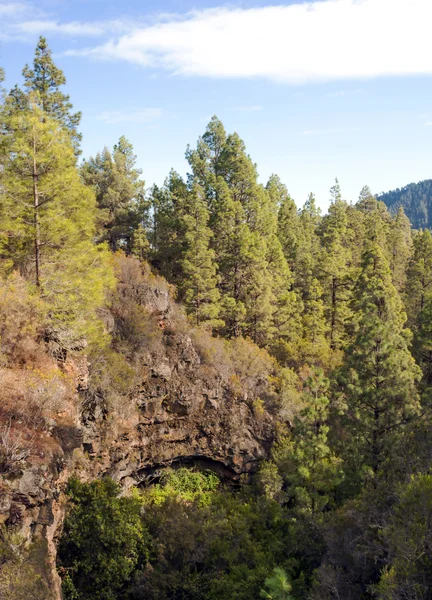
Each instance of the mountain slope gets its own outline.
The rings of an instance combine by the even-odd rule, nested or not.
[[[432,228],[432,179],[410,184],[404,187],[381,194],[377,198],[386,204],[391,213],[395,214],[400,207],[403,207],[404,211],[412,223],[413,228],[417,229]]]

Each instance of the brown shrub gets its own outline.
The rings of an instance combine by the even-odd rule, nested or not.
[[[46,313],[46,307],[38,295],[26,281],[15,272],[4,281],[0,281],[0,362],[4,365],[9,363],[18,364],[36,363],[40,354],[44,354],[44,350],[40,343],[44,328]]]

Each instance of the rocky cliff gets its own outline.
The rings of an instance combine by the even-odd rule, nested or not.
[[[212,338],[207,332],[191,328],[173,300],[169,286],[133,260],[122,258],[118,265],[118,288],[103,317],[112,341],[110,349],[86,354],[85,349],[66,342],[59,332],[45,332],[43,337],[32,334],[19,343],[33,347],[31,359],[5,362],[0,371],[2,385],[0,411],[0,523],[15,527],[29,540],[39,539],[44,543],[46,564],[41,569],[55,597],[60,598],[59,580],[55,570],[56,538],[61,527],[65,506],[64,490],[68,479],[73,473],[86,480],[108,475],[127,488],[133,485],[144,485],[157,479],[163,468],[184,464],[213,469],[225,478],[235,482],[242,474],[251,472],[266,455],[274,436],[274,416],[278,402],[273,363],[266,353],[243,339],[230,343]]]

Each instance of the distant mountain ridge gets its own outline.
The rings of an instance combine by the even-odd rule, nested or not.
[[[396,213],[401,205],[410,220],[414,229],[432,229],[432,179],[415,183],[411,183],[402,188],[379,194],[377,197],[386,204],[392,214]]]

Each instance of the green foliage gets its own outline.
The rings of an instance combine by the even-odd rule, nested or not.
[[[272,575],[265,580],[264,585],[265,589],[261,590],[260,596],[265,599],[270,600],[291,600],[292,596],[290,594],[292,588],[287,575],[283,569],[276,567],[274,570]]]
[[[2,188],[0,211],[0,257],[3,272],[8,273],[17,268],[24,277],[33,279],[50,308],[50,315],[55,325],[71,330],[75,338],[84,335],[96,339],[101,338],[102,330],[96,317],[96,311],[104,302],[106,289],[113,286],[114,281],[110,260],[104,247],[94,245],[95,202],[91,191],[84,187],[75,166],[75,158],[68,135],[55,120],[51,119],[36,105],[32,105],[31,110],[10,116],[6,121],[7,128],[0,147],[3,167],[0,177]]]
[[[345,426],[350,435],[350,440],[344,440],[343,454],[347,456],[351,453],[350,462],[359,458],[361,467],[370,467],[375,475],[389,455],[392,444],[392,437],[420,412],[419,400],[416,385],[420,377],[419,369],[409,351],[410,332],[404,328],[406,318],[401,301],[392,283],[389,266],[378,245],[372,243],[364,253],[361,273],[356,285],[354,307],[357,317],[355,334],[346,352],[345,360],[340,375],[340,388],[346,402],[346,417]]]
[[[273,450],[273,458],[285,483],[287,495],[295,500],[295,511],[314,514],[328,508],[332,503],[332,494],[342,479],[341,460],[336,457],[329,446],[328,438],[329,428],[329,400],[328,396],[329,382],[324,376],[322,371],[317,369],[310,374],[304,382],[302,398],[303,402],[303,408],[296,419],[291,432],[276,444]]]
[[[204,472],[195,471],[185,468],[181,468],[175,471],[171,470],[167,471],[162,475],[161,482],[151,487],[144,495],[145,503],[159,505],[165,502],[169,499],[175,499],[176,501],[188,503],[195,503],[199,506],[208,506],[211,502],[218,487],[220,482],[217,476],[212,471]]]
[[[432,512],[432,475],[419,475],[414,477],[408,485],[401,488],[399,498],[389,523],[381,532],[389,552],[389,560],[386,568],[377,587],[377,595],[382,600],[391,600],[402,597],[421,599],[428,599],[430,592],[430,582],[432,578],[432,559],[430,551],[432,540],[432,526],[430,520]]]
[[[432,386],[432,236],[426,229],[414,233],[402,207],[422,226],[429,225],[429,181],[383,196],[391,211],[364,186],[357,205],[344,202],[338,180],[332,188],[328,214],[321,216],[312,193],[300,211],[279,178],[273,174],[264,188],[242,140],[213,117],[195,148],[186,150],[191,172],[185,180],[172,170],[163,186],[146,192],[131,144],[124,138],[77,168],[79,116],[61,90],[66,78],[53,62],[45,38],[40,38],[32,68],[24,67],[25,91],[15,87],[0,106],[0,356],[3,408],[14,416],[1,430],[3,453],[19,465],[33,429],[44,427],[49,435],[54,414],[60,414],[59,397],[64,398],[66,377],[45,350],[45,340],[68,351],[81,349],[89,342],[90,378],[82,406],[82,417],[98,415],[101,440],[108,442],[118,420],[139,424],[135,390],[153,361],[172,356],[176,335],[189,336],[200,358],[197,379],[209,378],[252,424],[256,438],[241,448],[252,466],[257,454],[249,449],[269,438],[272,425],[276,441],[249,486],[243,477],[237,490],[229,489],[212,473],[180,468],[162,473],[158,484],[127,496],[108,478],[87,484],[71,479],[69,486],[70,503],[58,555],[64,595],[68,600],[249,600],[253,598],[314,600],[429,599],[432,496],[429,406]],[[0,536],[0,597],[48,599],[42,545],[27,548],[23,541],[6,529]],[[49,361],[52,373],[39,372],[37,362]],[[20,397],[11,399],[9,382],[20,389]],[[19,471],[8,469],[8,486]],[[186,311],[173,303],[173,289]],[[220,461],[217,443],[208,441]]]
[[[64,94],[60,89],[66,82],[64,74],[54,63],[45,38],[41,36],[37,44],[32,69],[27,64],[23,70],[24,84],[27,92],[22,91],[16,86],[9,95],[8,102],[8,109],[14,111],[20,111],[27,110],[32,103],[36,101],[41,110],[55,120],[69,132],[74,146],[75,152],[79,154],[79,145],[82,135],[77,131],[81,118],[81,113],[71,113],[72,107],[69,96]]]
[[[431,214],[432,180],[426,180],[416,183],[412,183],[406,186],[380,195],[379,199],[385,203],[393,214],[396,214],[400,207],[403,209],[415,229],[428,228],[432,226]]]
[[[183,210],[180,218],[185,232],[185,248],[181,263],[184,280],[179,285],[180,299],[184,299],[185,306],[190,315],[193,322],[197,325],[201,324],[211,328],[223,326],[224,322],[218,319],[220,308],[219,303],[220,293],[217,287],[218,278],[216,274],[215,253],[210,246],[212,233],[208,226],[209,215],[205,200],[203,196],[203,191],[199,186],[195,186],[188,195],[188,200]]]
[[[432,293],[432,236],[429,230],[418,231],[414,237],[414,249],[413,254],[409,262],[407,273],[407,279],[405,299],[410,327],[415,328],[417,318],[419,314],[424,308],[426,297]]]
[[[133,571],[147,556],[148,535],[141,519],[141,501],[136,497],[119,496],[120,487],[110,479],[103,479],[87,484],[71,479],[68,486],[68,493],[71,506],[64,525],[64,532],[59,548],[59,569],[65,576],[64,591],[65,597],[75,600],[115,600],[118,592],[129,579]]]
[[[86,184],[95,190],[97,204],[99,211],[98,216],[100,241],[107,241],[112,251],[121,249],[129,254],[133,252],[142,258],[146,257],[148,247],[143,229],[147,224],[148,217],[147,213],[148,207],[145,198],[145,184],[140,178],[142,171],[136,168],[136,157],[133,152],[132,145],[123,135],[114,147],[112,153],[106,148],[100,153],[84,162],[81,168],[81,176]]]
[[[40,563],[39,556],[41,549],[43,557],[45,548],[41,548],[42,542],[37,542],[31,545],[26,543],[25,539],[18,534],[7,530],[3,525],[0,529],[0,600],[7,600],[51,600],[53,597],[43,576],[45,565]]]

